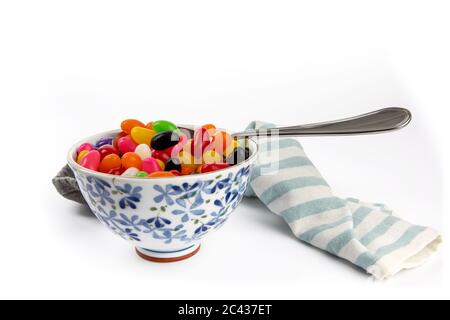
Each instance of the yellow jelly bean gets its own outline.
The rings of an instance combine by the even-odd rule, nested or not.
[[[218,163],[223,163],[223,156],[214,150],[210,150],[203,153],[203,163],[207,164]]]
[[[162,160],[158,159],[156,159],[156,161],[159,165],[161,169],[161,171],[164,171],[165,169],[165,164]]]
[[[149,145],[152,139],[156,134],[156,131],[141,127],[134,127],[131,131],[131,136],[135,143],[140,144],[145,144]]]
[[[194,158],[191,154],[190,152],[185,150],[186,151],[181,151],[178,155],[179,160],[180,158],[180,163],[183,164],[188,164],[186,165],[194,164]]]
[[[225,156],[228,157],[234,150],[236,148],[240,145],[239,144],[238,140],[234,140],[234,138],[231,144],[225,151]]]
[[[79,165],[81,161],[84,157],[89,151],[90,150],[84,150],[80,152],[77,157],[77,162]]]

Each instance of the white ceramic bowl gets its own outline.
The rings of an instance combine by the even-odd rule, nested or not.
[[[68,164],[74,173],[83,195],[93,212],[101,222],[116,234],[129,241],[134,245],[139,256],[148,260],[159,262],[170,262],[183,260],[194,255],[199,251],[201,241],[209,232],[222,226],[242,199],[248,183],[252,165],[256,159],[257,145],[253,140],[249,140],[251,155],[248,160],[226,169],[209,173],[175,177],[146,179],[128,178],[92,171],[77,164],[75,160],[78,147],[85,142],[95,143],[100,139],[106,137],[115,137],[119,131],[111,131],[86,138],[72,147],[68,156]]]

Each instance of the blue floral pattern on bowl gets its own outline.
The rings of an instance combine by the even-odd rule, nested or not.
[[[141,242],[144,237],[151,237],[169,244],[175,241],[187,244],[200,240],[210,229],[217,229],[228,219],[229,215],[241,201],[247,186],[250,170],[250,164],[238,170],[236,174],[229,173],[225,175],[218,172],[214,179],[181,182],[176,184],[153,184],[152,189],[156,192],[152,197],[153,207],[142,207],[143,187],[129,183],[120,183],[119,179],[113,177],[111,183],[101,178],[76,174],[80,187],[90,206],[99,220],[115,233],[127,240]],[[135,179],[138,183],[143,181]]]
[[[91,171],[80,166],[74,161],[78,144],[73,147],[69,153],[68,162],[74,173],[84,197],[97,218],[114,233],[136,245],[139,254],[150,258],[182,257],[197,252],[201,241],[210,231],[220,228],[227,220],[232,212],[242,200],[248,184],[252,165],[256,158],[257,144],[250,140],[252,155],[247,161],[223,170],[211,173],[165,178],[148,179],[126,178]],[[113,136],[117,135],[117,130],[92,137],[83,141],[95,141],[108,135]]]

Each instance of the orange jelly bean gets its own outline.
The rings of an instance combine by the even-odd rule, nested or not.
[[[220,131],[214,135],[211,144],[212,146],[215,151],[221,154],[224,154],[227,149],[232,143],[233,137],[232,139],[231,135],[224,131]]]
[[[204,128],[205,128],[210,136],[214,136],[216,133],[216,126],[212,124],[206,124],[201,127]]]
[[[181,164],[181,174],[184,175],[189,175],[195,173],[199,166],[200,165],[194,164]]]
[[[132,168],[132,167],[136,168],[140,170],[142,165],[142,160],[139,155],[133,152],[127,152],[129,153],[125,153],[122,157],[122,167],[125,169]]]
[[[105,156],[101,162],[99,167],[99,171],[105,173],[107,173],[111,171],[117,170],[121,168],[122,164],[121,158],[116,154],[110,154],[106,156]]]
[[[131,130],[136,127],[141,127],[145,128],[146,125],[140,121],[135,119],[127,119],[122,122],[121,125],[122,130],[127,134],[131,134]]]
[[[175,177],[176,175],[174,173],[166,171],[156,171],[158,172],[154,172],[148,175],[148,178],[152,178],[169,177]]]
[[[194,135],[185,135],[174,123],[164,120],[149,122],[142,122],[136,119],[127,119],[120,124],[121,130],[116,137],[108,136],[102,138],[93,144],[85,143],[78,149],[74,159],[83,167],[96,171],[117,175],[124,175],[131,178],[137,176],[143,178],[164,178],[210,172],[223,169],[248,159],[249,149],[242,146],[228,133],[209,123],[195,129]]]

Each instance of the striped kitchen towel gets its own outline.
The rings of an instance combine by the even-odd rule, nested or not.
[[[351,198],[344,199],[334,196],[330,187],[306,155],[301,145],[297,140],[289,138],[258,138],[259,152],[246,196],[256,196],[274,213],[284,218],[297,238],[332,254],[349,261],[363,269],[377,279],[386,279],[402,270],[420,266],[437,250],[442,241],[439,233],[433,229],[411,224],[393,215],[391,210],[382,204],[364,202]],[[273,125],[260,122],[252,122],[247,129],[260,129],[273,127]]]

